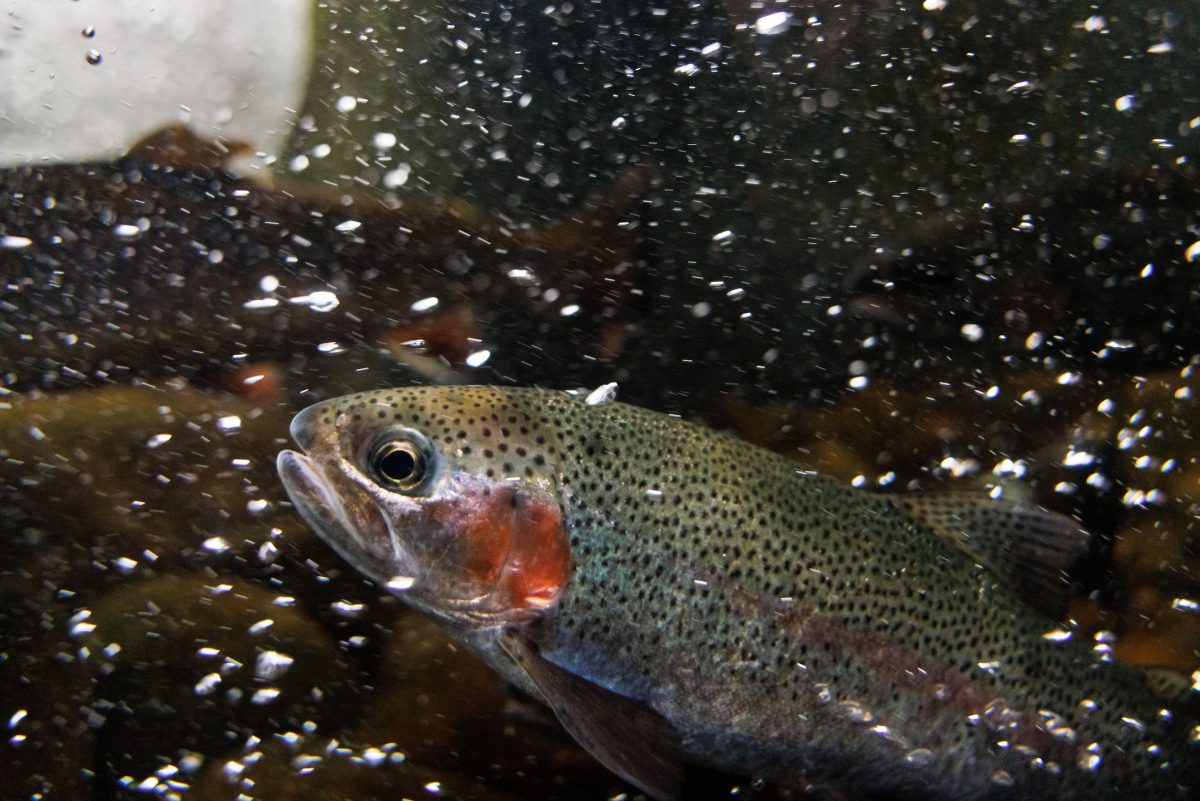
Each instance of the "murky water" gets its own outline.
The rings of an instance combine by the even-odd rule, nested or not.
[[[962,488],[1026,498],[1080,518],[1101,545],[1080,571],[1071,617],[1105,655],[1191,674],[1200,665],[1198,307],[1200,284],[1198,5],[983,2],[595,4],[589,3],[317,3],[306,101],[293,115],[288,147],[240,178],[237,160],[263,144],[223,142],[196,126],[154,132],[112,163],[27,164],[0,172],[0,615],[0,761],[11,798],[609,798],[631,791],[564,736],[544,710],[504,689],[475,659],[338,559],[294,514],[273,471],[292,414],[316,399],[393,384],[466,382],[591,388],[616,381],[621,398],[728,429],[851,484],[889,490]],[[698,780],[705,797],[786,794],[733,776]]]

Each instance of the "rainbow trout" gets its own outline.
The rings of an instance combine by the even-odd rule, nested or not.
[[[1009,502],[960,495],[888,496],[851,489],[730,436],[617,402],[597,406],[559,392],[480,387],[385,389],[319,403],[297,414],[290,431],[304,453],[282,451],[277,464],[288,493],[305,519],[352,565],[437,620],[509,680],[549,704],[570,734],[609,768],[659,800],[679,797],[685,761],[799,788],[824,788],[868,799],[1126,799],[1131,792],[1157,799],[1200,798],[1200,727],[1159,697],[1187,698],[1188,685],[1112,663],[1046,613],[1062,613],[1068,587],[1063,572],[1086,544],[1085,535],[1066,517]]]

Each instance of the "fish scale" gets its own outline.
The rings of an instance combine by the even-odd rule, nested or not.
[[[1027,547],[1070,558],[1075,528],[1064,518],[1013,504],[962,496],[889,496],[852,489],[742,441],[659,413],[617,403],[593,405],[561,392],[457,386],[397,389],[354,395],[310,407],[293,422],[293,434],[308,456],[281,454],[281,474],[300,511],[335,548],[366,574],[384,583],[394,571],[369,531],[340,529],[321,504],[340,506],[343,519],[370,520],[376,541],[386,530],[420,585],[403,595],[481,653],[500,673],[548,702],[572,734],[615,771],[662,798],[679,791],[615,742],[642,722],[691,762],[798,788],[825,787],[869,797],[928,799],[1106,799],[1143,791],[1161,798],[1191,798],[1199,783],[1197,731],[1183,713],[1167,713],[1138,670],[1098,660],[1086,641],[1043,637],[1055,622],[1025,603],[1058,574],[1055,570],[1004,569],[1003,560]],[[424,540],[445,533],[429,524],[431,503],[456,509],[468,518],[502,492],[511,493],[512,542],[502,576],[528,571],[553,588],[537,604],[511,605],[500,618],[463,616],[454,594],[486,596],[491,579],[453,574],[445,559],[421,562]],[[371,477],[364,444],[410,432],[424,438],[435,479],[417,493],[386,494]],[[537,550],[521,555],[522,503],[540,511]],[[566,559],[545,556],[549,519],[557,521]],[[620,720],[601,722],[606,698],[629,704]],[[660,768],[675,757],[664,745]]]

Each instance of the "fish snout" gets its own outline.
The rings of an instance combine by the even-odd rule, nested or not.
[[[304,452],[310,453],[317,441],[320,424],[320,417],[326,408],[326,403],[319,403],[307,407],[295,415],[290,423],[289,432],[291,437]]]

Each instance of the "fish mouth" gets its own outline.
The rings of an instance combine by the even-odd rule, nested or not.
[[[363,574],[379,582],[385,582],[397,575],[416,576],[412,560],[399,545],[386,521],[370,498],[348,509],[336,484],[316,460],[295,451],[283,450],[277,455],[276,466],[285,490],[301,517],[344,559]],[[347,481],[351,492],[362,492],[358,487]],[[293,432],[298,428],[293,422]]]

